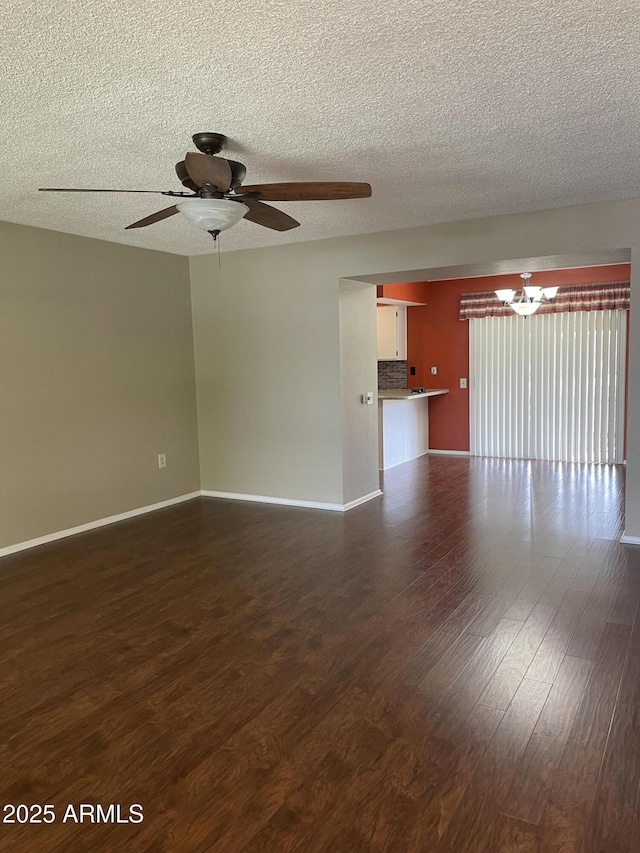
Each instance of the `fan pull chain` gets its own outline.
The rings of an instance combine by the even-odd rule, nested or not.
[[[220,249],[220,243],[219,239],[220,231],[218,230],[212,230],[208,232],[211,236],[217,248],[218,262],[218,269],[221,270]]]

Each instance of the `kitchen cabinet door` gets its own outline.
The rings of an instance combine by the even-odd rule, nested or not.
[[[406,306],[377,306],[377,338],[378,360],[406,360]]]

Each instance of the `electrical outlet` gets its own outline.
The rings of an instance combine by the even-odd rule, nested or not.
[[[466,389],[467,387],[467,378],[460,378],[460,388],[462,389]]]
[[[410,375],[416,375],[416,368],[415,366],[411,366],[410,369]]]
[[[437,368],[436,366],[432,366],[430,369],[431,375],[437,375]]]
[[[362,404],[367,405],[373,405],[374,401],[374,394],[371,390],[361,395],[361,400]]]
[[[166,454],[164,453],[160,453],[162,454],[158,454],[158,466],[160,469],[165,468],[167,463],[166,458]]]

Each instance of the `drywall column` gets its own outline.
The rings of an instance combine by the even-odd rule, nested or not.
[[[372,285],[349,281],[341,281],[339,289],[340,309],[339,313],[340,333],[342,416],[343,499],[346,505],[380,493],[377,467],[378,447],[377,430],[377,408],[375,401],[377,386],[376,320],[376,288]],[[362,396],[368,391],[373,392],[373,405],[362,404]]]

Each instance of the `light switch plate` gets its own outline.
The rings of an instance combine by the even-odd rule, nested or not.
[[[467,378],[460,378],[460,388],[462,389],[466,389],[467,387]]]

